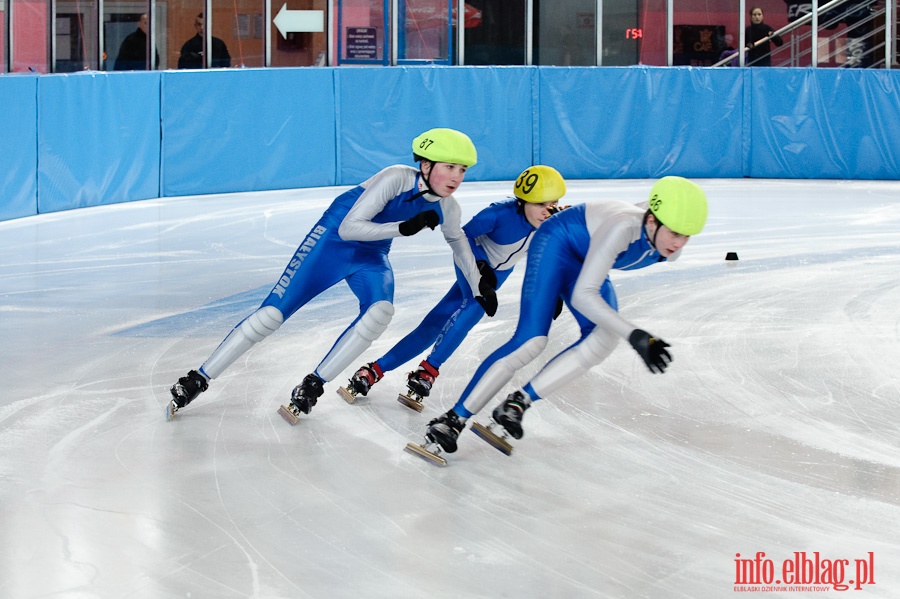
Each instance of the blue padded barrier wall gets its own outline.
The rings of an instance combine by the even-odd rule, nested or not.
[[[36,177],[37,161],[36,124],[37,112],[36,108],[38,76],[2,76],[0,88],[0,104],[3,108],[2,134],[0,136],[0,221],[37,214],[37,190]]]
[[[41,76],[38,81],[38,209],[40,213],[159,197],[159,72],[142,72],[110,74],[91,72],[66,75]]]
[[[168,196],[279,189],[335,185],[336,162],[336,124],[333,68],[305,68],[301,69],[263,69],[219,70],[199,72],[174,71],[164,72],[162,81],[163,195]]]
[[[751,124],[749,177],[900,179],[900,71],[841,69],[779,69],[750,69],[751,109],[746,121]]]
[[[540,162],[556,165],[567,178],[651,178],[674,173],[692,177],[900,179],[900,70],[737,68],[726,69],[638,67],[453,67],[413,66],[384,68],[300,68],[24,76],[0,75],[0,97],[6,105],[0,151],[5,168],[0,180],[0,220],[56,210],[166,196],[357,184],[388,164],[412,163],[410,141],[425,128],[448,125],[469,132],[479,149],[479,163],[466,175],[469,181],[510,180],[529,164]]]
[[[742,177],[742,153],[743,77],[740,69],[657,68],[653,67],[571,68],[543,67],[540,71],[540,103],[536,110],[540,143],[538,161],[556,166],[564,176],[572,178],[653,178],[674,174],[690,177]]]
[[[533,133],[532,129],[533,83],[536,69],[520,67],[430,67],[340,69],[337,75],[339,103],[340,184],[357,184],[387,165],[398,163],[412,164],[411,140],[424,130],[436,127],[456,128],[468,134],[476,145],[480,162],[467,172],[467,181],[512,179],[532,163]]]

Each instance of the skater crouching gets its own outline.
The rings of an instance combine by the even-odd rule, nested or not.
[[[652,372],[663,373],[671,360],[667,343],[632,324],[619,315],[616,294],[608,275],[612,269],[631,270],[677,259],[687,241],[702,230],[707,216],[707,201],[702,188],[682,177],[664,177],[653,184],[648,203],[633,205],[617,201],[606,201],[570,207],[544,223],[536,234],[528,254],[518,323],[513,338],[485,358],[453,408],[428,424],[424,447],[410,442],[407,450],[442,464],[446,461],[438,455],[441,451],[451,453],[457,450],[457,440],[468,419],[481,410],[512,378],[516,372],[537,357],[545,347],[558,300],[562,298],[573,313],[582,333],[578,341],[548,362],[524,387],[513,392],[493,411],[493,420],[515,439],[523,437],[522,418],[533,402],[554,392],[608,357],[621,338],[627,339]],[[512,447],[488,428],[477,424],[472,429],[507,454]]]
[[[454,261],[474,295],[484,302],[497,304],[493,289],[485,286],[461,225],[461,208],[452,194],[463,182],[467,169],[478,161],[476,150],[468,136],[456,130],[439,128],[424,132],[412,141],[413,159],[420,164],[419,169],[401,164],[387,167],[363,183],[337,197],[301,243],[276,284],[258,309],[238,324],[198,370],[192,370],[171,387],[172,400],[167,407],[167,420],[207,389],[209,380],[217,378],[243,353],[273,333],[301,307],[335,284],[345,281],[359,300],[360,314],[340,336],[318,366],[294,389],[288,406],[283,406],[278,412],[291,424],[298,423],[300,413],[308,414],[323,392],[323,386],[351,364],[386,329],[393,315],[394,276],[388,256],[393,238],[413,235],[426,228],[434,229],[439,226],[453,253]]]
[[[422,411],[424,398],[428,396],[443,364],[456,350],[471,330],[482,318],[487,308],[475,302],[463,273],[457,268],[457,282],[425,317],[418,326],[376,361],[362,366],[351,378],[348,386],[337,391],[351,404],[359,394],[364,396],[384,375],[416,357],[431,346],[431,352],[407,378],[408,393],[399,395],[398,401],[417,411]],[[565,182],[559,171],[549,166],[537,165],[525,169],[517,178],[513,186],[514,199],[492,204],[475,215],[463,228],[485,280],[496,290],[508,278],[516,264],[525,256],[535,231],[556,211],[558,202],[566,192]]]

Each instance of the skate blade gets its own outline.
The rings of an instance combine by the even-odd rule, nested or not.
[[[404,394],[399,394],[397,398],[398,402],[418,412],[423,412],[424,404],[422,398],[414,398],[412,393],[408,395]]]
[[[278,410],[278,414],[282,416],[282,418],[292,426],[298,424],[300,420],[293,413],[287,406],[281,405]]]
[[[166,406],[165,417],[167,422],[172,421],[174,418],[177,410],[170,400]]]
[[[355,403],[357,396],[344,387],[338,387],[337,392],[347,403],[351,404]]]
[[[491,430],[491,426],[484,426],[477,422],[473,422],[472,428],[472,432],[497,449],[507,455],[511,455],[514,447],[506,440],[506,436],[498,436]]]
[[[405,449],[406,451],[433,463],[442,466],[447,466],[447,461],[443,458],[420,445],[409,441]]]

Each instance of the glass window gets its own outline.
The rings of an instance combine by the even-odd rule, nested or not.
[[[12,28],[14,32],[12,39],[12,72],[30,72],[47,73],[51,71],[50,67],[49,46],[49,0],[32,1],[26,0],[17,1],[12,13]]]
[[[287,3],[283,0],[276,0],[272,5],[273,24],[271,28],[271,66],[280,67],[305,66],[324,66],[327,62],[327,42],[325,32],[327,17],[327,0],[291,0]]]
[[[596,64],[596,0],[567,0],[545,1],[535,0],[533,9],[534,19],[534,31],[533,64],[538,65],[582,66],[591,66]]]
[[[387,16],[389,12],[386,0],[343,0],[338,2],[338,17],[336,21],[336,38],[338,45],[337,64],[388,64],[390,57],[388,53],[389,44]]]
[[[8,60],[7,51],[7,19],[6,0],[0,0],[0,73],[6,73]]]
[[[60,73],[99,69],[98,41],[99,35],[97,30],[98,8],[96,3],[75,1],[56,1],[55,28],[55,51],[54,72]],[[18,3],[14,10],[20,9]]]
[[[453,29],[450,21],[453,11],[450,0],[400,0],[399,6],[398,61],[423,61],[448,64],[451,57]]]
[[[142,4],[120,0],[108,0],[103,4],[104,16],[103,14],[104,69],[108,71],[148,70],[160,68],[160,49],[157,45],[153,65],[149,59],[150,33],[149,3]],[[164,19],[157,19],[157,22],[164,22]]]
[[[475,26],[465,28],[464,38],[465,42],[464,60],[466,65],[525,65],[526,19],[526,0],[470,0],[466,2],[482,16]]]

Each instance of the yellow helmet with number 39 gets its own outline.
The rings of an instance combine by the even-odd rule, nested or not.
[[[566,186],[564,178],[555,168],[544,165],[535,165],[524,170],[515,181],[513,191],[516,198],[526,202],[539,204],[556,201],[563,197],[566,192]]]

